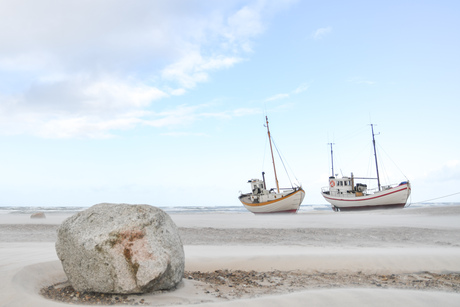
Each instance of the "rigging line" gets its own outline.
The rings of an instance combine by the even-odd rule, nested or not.
[[[378,144],[377,144],[379,148],[380,149],[384,152],[386,156],[393,164],[406,179],[407,181],[408,179],[407,177],[398,166],[391,158],[386,152],[383,148],[383,147]]]
[[[289,163],[287,159],[284,158],[284,155],[283,157],[280,151],[280,154],[283,158],[284,162],[285,160],[286,162],[287,167],[292,175],[293,175],[297,185],[301,185],[300,182],[296,176],[295,173]],[[291,183],[291,188],[292,186],[292,181]],[[287,172],[288,174],[290,173],[288,172]]]
[[[372,152],[372,156],[373,155],[372,148],[372,143],[370,142],[371,143],[364,142],[364,144],[361,144],[360,147],[354,147],[353,151],[354,155],[350,158],[348,160],[350,165],[354,165],[356,163],[360,164],[365,158],[369,156],[368,152]],[[372,157],[373,156],[369,157],[372,158]]]
[[[430,201],[439,199],[449,197],[455,195],[460,194],[460,192],[456,192],[458,193],[455,193],[448,195],[443,196],[431,199],[418,202],[414,203],[410,203],[413,204],[418,204]]]
[[[361,127],[347,134],[334,139],[335,143],[336,142],[346,141],[357,136],[361,134],[363,134],[364,130],[367,130],[367,125],[362,127]]]
[[[285,165],[284,160],[282,157],[274,140],[272,136],[272,140],[273,144],[274,145],[280,159],[283,165],[284,169],[286,173],[291,186],[291,187],[293,186],[288,172]]]
[[[380,177],[384,179],[383,182],[386,182],[386,184],[390,184],[391,181],[389,175],[388,176],[389,172],[387,170],[386,163],[383,162],[387,162],[382,159],[382,156],[379,149],[381,149],[381,147],[379,145],[377,149],[376,149],[379,156],[380,157],[379,162],[379,167],[381,168]]]
[[[349,169],[349,165],[353,165],[353,162],[350,161],[350,159],[342,159],[341,152],[343,152],[339,149],[344,148],[339,145],[338,145],[334,148],[336,148],[334,151],[334,176],[338,175],[340,170],[341,173],[341,171],[343,166],[346,166],[348,170]],[[347,162],[342,162],[345,161]]]

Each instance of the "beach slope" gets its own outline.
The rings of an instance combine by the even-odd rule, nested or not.
[[[307,212],[295,215],[253,215],[249,213],[171,214],[172,218],[179,228],[186,255],[186,273],[180,286],[174,291],[115,298],[109,298],[115,303],[124,300],[134,304],[160,306],[190,305],[215,306],[303,306],[307,303],[314,306],[460,306],[460,206],[437,207],[350,213],[322,212]],[[67,216],[51,216],[44,220],[34,220],[23,214],[0,215],[0,306],[69,306],[65,303],[44,298],[39,292],[53,285],[67,286],[66,278],[55,252],[56,228]],[[67,299],[75,305],[82,304],[81,298],[68,295]]]

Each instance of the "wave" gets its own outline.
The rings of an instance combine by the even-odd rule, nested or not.
[[[51,214],[73,214],[84,210],[90,207],[76,206],[0,206],[0,214],[31,214],[37,212],[44,212],[46,215]],[[182,206],[158,207],[170,214],[180,214],[203,213],[250,213],[241,205],[239,206]],[[305,204],[300,206],[299,212],[320,211],[332,211],[330,204]],[[411,208],[424,207],[432,207],[445,206],[460,205],[458,202],[439,202],[435,203],[416,203],[407,205],[405,206]]]

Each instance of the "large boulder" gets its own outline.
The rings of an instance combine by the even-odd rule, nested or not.
[[[84,211],[77,213],[63,222],[58,229],[58,238],[56,244],[56,251],[67,277],[75,290],[80,291],[110,293],[143,293],[157,290],[172,289],[181,281],[184,270],[184,255],[183,246],[176,226],[169,216],[161,209],[147,205],[109,204],[98,204]]]

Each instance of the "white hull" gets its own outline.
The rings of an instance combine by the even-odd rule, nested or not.
[[[285,194],[275,194],[270,198],[273,199],[263,202],[254,201],[253,193],[245,194],[241,195],[239,198],[242,203],[246,209],[253,213],[295,213],[299,208],[305,196],[304,190],[300,188],[292,192]],[[277,199],[273,197],[278,196]]]
[[[345,194],[338,196],[330,195],[328,191],[322,193],[323,197],[336,209],[341,211],[354,210],[379,209],[390,208],[404,208],[411,191],[409,182],[398,186],[374,193],[369,195],[357,196],[353,193]]]
[[[274,175],[276,184],[276,194],[274,188],[269,190],[268,191],[265,183],[264,171],[262,174],[263,180],[257,179],[252,179],[247,182],[250,183],[252,193],[240,194],[239,199],[246,209],[253,213],[296,213],[300,206],[305,196],[304,190],[300,187],[294,187],[287,189],[280,189],[279,187],[272,147],[272,140],[270,134],[268,118],[266,115],[266,124],[273,166]]]

